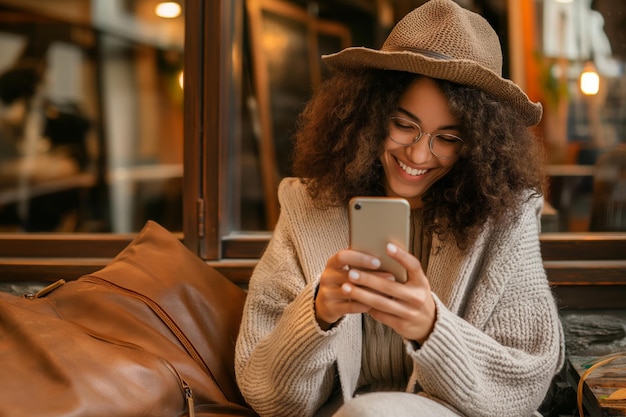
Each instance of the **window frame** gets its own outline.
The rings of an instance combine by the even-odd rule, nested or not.
[[[196,51],[185,55],[185,83],[195,88],[185,88],[185,107],[184,214],[184,243],[202,258],[208,261],[227,263],[232,260],[250,260],[257,259],[269,240],[271,232],[247,232],[237,230],[238,216],[233,197],[237,184],[237,175],[230,158],[236,156],[232,128],[237,102],[235,91],[241,87],[237,85],[236,75],[240,70],[234,56],[240,54],[241,42],[234,27],[242,24],[243,0],[204,2],[196,0],[186,3],[186,51]]]

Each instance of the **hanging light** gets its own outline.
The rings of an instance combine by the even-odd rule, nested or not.
[[[600,78],[593,63],[590,61],[586,63],[580,76],[580,88],[583,94],[588,95],[596,95],[599,91]]]
[[[179,3],[171,1],[173,2],[162,2],[158,3],[155,9],[155,14],[162,18],[175,18],[181,15],[182,9]]]

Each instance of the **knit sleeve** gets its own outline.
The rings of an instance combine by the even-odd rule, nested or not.
[[[310,416],[327,400],[335,386],[335,346],[336,333],[341,331],[341,324],[328,332],[322,331],[315,320],[314,309],[314,294],[318,279],[306,279],[294,248],[289,223],[282,212],[270,242],[251,278],[236,348],[235,368],[238,385],[246,401],[262,416]]]
[[[539,199],[532,199],[526,205],[520,217],[509,230],[493,230],[488,240],[484,259],[468,296],[467,306],[461,317],[452,312],[436,297],[437,309],[436,325],[428,340],[417,350],[407,347],[415,362],[414,379],[426,393],[449,403],[467,416],[530,416],[539,407],[555,374],[563,363],[563,336],[555,302],[547,281],[541,258],[536,214],[541,203]]]

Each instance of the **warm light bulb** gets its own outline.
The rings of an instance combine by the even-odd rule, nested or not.
[[[175,18],[180,15],[182,10],[180,5],[176,2],[161,2],[156,6],[155,10],[155,14],[160,17],[165,18]]]
[[[181,71],[178,78],[179,85],[182,90],[184,87],[184,73],[185,72]]]
[[[586,65],[580,77],[580,88],[584,95],[596,95],[599,90],[600,79],[598,74],[592,64],[588,64],[590,65]]]

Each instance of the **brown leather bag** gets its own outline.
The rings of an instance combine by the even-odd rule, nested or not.
[[[256,416],[244,402],[235,382],[233,361],[234,347],[245,298],[245,292],[202,261],[164,228],[150,221],[131,244],[103,269],[74,281],[49,287],[30,299],[0,293],[0,416],[20,417],[95,416]]]

